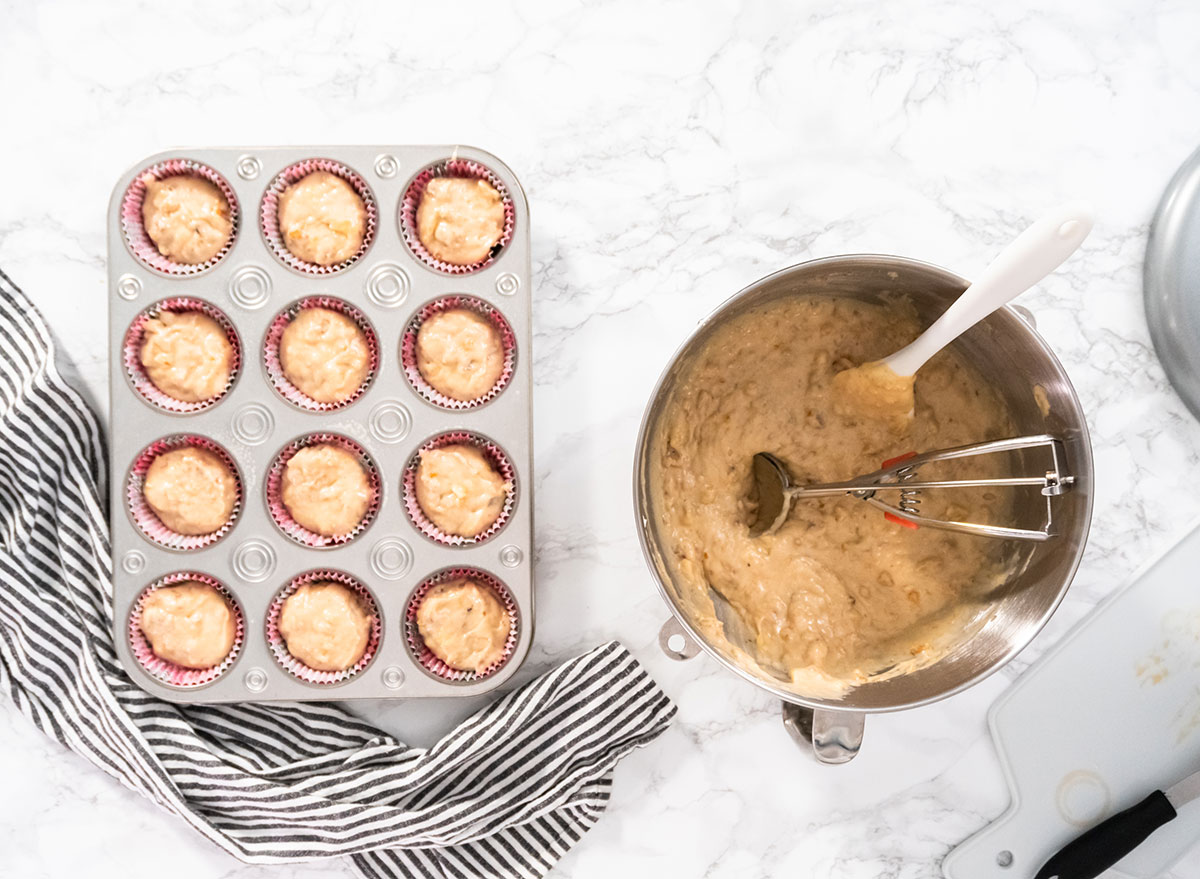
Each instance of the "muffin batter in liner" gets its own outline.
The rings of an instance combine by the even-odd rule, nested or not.
[[[410,181],[401,200],[399,212],[401,234],[414,256],[433,270],[447,274],[469,274],[480,271],[493,263],[512,240],[515,221],[515,207],[509,190],[495,173],[480,163],[470,160],[453,158],[429,165],[421,171]],[[500,195],[504,206],[505,220],[501,237],[486,258],[470,265],[456,265],[436,258],[426,248],[418,236],[417,211],[426,186],[430,180],[437,177],[454,177],[486,180]]]
[[[377,334],[365,315],[361,310],[340,299],[324,296],[313,296],[299,300],[280,312],[272,321],[268,328],[263,345],[264,364],[268,380],[279,395],[299,408],[314,412],[328,412],[347,407],[362,397],[370,387],[378,373],[379,357],[379,346]],[[280,356],[280,346],[283,334],[293,319],[304,309],[322,308],[339,313],[353,321],[364,334],[368,350],[368,369],[363,381],[355,392],[345,400],[337,402],[319,402],[298,389],[285,375]]]
[[[405,510],[412,525],[425,536],[437,543],[453,547],[474,546],[488,541],[502,530],[508,522],[516,505],[518,487],[515,468],[506,454],[497,444],[483,436],[469,431],[452,431],[435,436],[422,444],[410,458],[405,467],[402,478],[402,487]],[[466,537],[447,533],[432,522],[421,508],[416,496],[416,478],[422,452],[457,444],[469,445],[479,449],[487,460],[504,481],[511,486],[499,515],[489,528],[474,537]]]
[[[235,193],[223,176],[210,167],[192,160],[175,158],[154,164],[137,175],[124,194],[120,208],[120,218],[124,240],[130,252],[147,267],[162,274],[179,277],[197,275],[210,269],[222,260],[232,248],[239,232],[240,210]],[[200,178],[216,186],[229,206],[231,229],[228,240],[216,255],[203,263],[189,264],[174,262],[160,252],[157,246],[146,231],[142,211],[147,192],[146,179],[160,180],[174,176],[188,176]]]
[[[477,297],[455,294],[430,301],[415,313],[402,334],[400,346],[401,365],[405,376],[415,392],[429,403],[448,410],[464,411],[482,407],[497,397],[510,383],[515,371],[516,351],[516,338],[511,326],[498,309]],[[434,315],[456,309],[468,310],[488,320],[500,337],[504,360],[501,376],[487,393],[472,400],[459,400],[443,394],[427,382],[417,366],[417,338],[422,325]]]
[[[264,193],[260,207],[260,228],[266,244],[280,262],[299,273],[311,275],[327,275],[343,271],[361,260],[372,245],[378,226],[378,208],[374,196],[364,178],[346,165],[330,159],[309,159],[289,165],[273,179]],[[337,176],[349,183],[361,200],[366,218],[362,244],[353,256],[336,264],[325,266],[309,262],[294,255],[287,247],[279,227],[279,201],[285,189],[316,171],[323,171]]]
[[[378,604],[367,587],[350,575],[340,571],[328,569],[319,569],[305,572],[295,577],[276,593],[268,609],[265,624],[265,636],[271,652],[279,666],[294,677],[309,684],[324,686],[340,684],[358,675],[369,666],[377,653],[382,637],[382,623]],[[373,619],[366,649],[360,659],[350,668],[340,671],[321,671],[307,666],[289,652],[278,626],[284,602],[302,586],[317,582],[333,582],[345,587],[356,595]]]
[[[139,531],[149,540],[166,548],[179,551],[192,551],[214,545],[233,529],[243,508],[243,489],[241,476],[232,458],[224,448],[206,437],[192,434],[177,434],[158,439],[139,453],[129,471],[126,483],[126,496],[129,514]],[[185,447],[195,447],[214,454],[235,478],[235,499],[233,508],[225,524],[216,531],[201,535],[187,535],[171,530],[156,515],[144,496],[143,489],[146,474],[154,460],[164,453]]]
[[[232,323],[224,313],[204,300],[188,297],[172,297],[153,304],[140,313],[131,324],[125,334],[122,357],[125,374],[131,386],[146,401],[160,409],[176,414],[192,414],[206,410],[221,401],[235,384],[240,373],[242,356],[240,339]],[[164,311],[175,312],[197,312],[210,318],[222,328],[232,348],[229,378],[224,389],[214,397],[196,401],[183,401],[166,394],[153,383],[141,361],[141,351],[144,340],[146,323]]]
[[[145,588],[138,596],[131,608],[128,620],[129,643],[132,654],[144,671],[160,683],[177,688],[198,688],[211,683],[223,675],[235,664],[244,643],[245,619],[241,607],[230,591],[212,576],[193,571],[181,571],[166,575]],[[156,589],[192,581],[214,588],[223,597],[235,616],[235,632],[234,641],[229,653],[221,663],[207,669],[193,669],[178,665],[156,656],[140,626],[141,611],[146,597]]]
[[[379,469],[362,446],[345,436],[329,433],[313,433],[291,442],[276,455],[263,481],[268,510],[277,527],[287,536],[301,545],[311,548],[325,548],[345,545],[358,538],[371,525],[378,513],[383,495]],[[282,481],[286,464],[300,449],[319,444],[327,444],[340,448],[354,456],[366,474],[372,495],[365,514],[356,527],[346,534],[331,536],[322,535],[308,529],[296,522],[282,500]]]
[[[521,618],[513,595],[500,579],[478,568],[466,567],[455,567],[441,570],[425,579],[410,596],[406,608],[403,626],[407,646],[411,655],[422,668],[435,677],[448,682],[466,684],[484,680],[503,668],[514,652],[521,631]],[[424,598],[434,587],[457,579],[468,579],[492,592],[504,607],[510,620],[510,630],[500,659],[482,672],[456,669],[448,665],[427,648],[418,628],[417,613]]]

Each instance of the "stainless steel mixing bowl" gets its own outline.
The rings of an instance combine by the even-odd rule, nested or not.
[[[953,344],[993,384],[1011,413],[1016,435],[1047,433],[1064,440],[1068,471],[1075,476],[1074,490],[1054,499],[1054,538],[1044,543],[1009,541],[1002,547],[1010,575],[1002,587],[991,589],[980,603],[980,612],[947,654],[935,663],[907,673],[867,680],[839,700],[811,698],[794,690],[789,681],[739,663],[725,638],[705,637],[680,600],[670,550],[662,538],[650,479],[652,442],[677,381],[715,330],[739,314],[778,299],[815,294],[880,302],[886,297],[905,296],[914,304],[923,323],[931,323],[968,285],[964,279],[939,267],[906,258],[883,255],[851,255],[814,260],[781,270],[741,290],[703,321],[670,361],[649,401],[638,438],[634,477],[637,524],[646,560],[673,615],[660,634],[660,645],[674,659],[689,659],[703,649],[724,666],[784,701],[784,723],[795,737],[811,741],[818,760],[837,764],[852,759],[861,743],[865,713],[901,710],[937,701],[973,685],[1012,659],[1047,622],[1070,584],[1084,550],[1092,509],[1093,461],[1085,419],[1077,397],[1062,366],[1033,327],[1028,313],[1008,306],[992,315]],[[1029,506],[1014,510],[1014,518],[1029,521],[1045,515],[1044,501],[1034,493],[1025,496]],[[1036,467],[1037,461],[1017,461],[1018,466]]]

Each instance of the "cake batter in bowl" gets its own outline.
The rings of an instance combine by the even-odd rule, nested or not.
[[[898,710],[935,701],[969,686],[1004,664],[1030,641],[1056,608],[1079,562],[1090,520],[1093,468],[1084,418],[1066,375],[1038,335],[1013,309],[1002,309],[959,339],[918,374],[915,419],[899,432],[839,409],[832,377],[837,371],[888,353],[933,321],[967,286],[965,280],[928,264],[896,257],[852,256],[817,260],[778,272],[741,291],[709,317],[676,354],[651,398],[639,438],[634,480],[639,530],[648,562],[675,617],[664,629],[662,640],[667,653],[681,659],[704,648],[725,666],[783,699],[789,729],[806,728],[821,760],[843,762],[857,752],[865,712]],[[799,483],[849,478],[879,466],[883,457],[1009,436],[1044,433],[1061,438],[1076,486],[1053,502],[1053,538],[1042,544],[902,529],[856,499],[799,500],[784,528],[769,537],[748,537],[750,456],[756,451],[780,453]],[[931,497],[925,503],[957,505],[956,517],[1035,528],[1046,515],[1046,500],[1037,493],[959,492],[953,497]],[[1039,459],[1013,456],[1007,466],[1037,473]]]

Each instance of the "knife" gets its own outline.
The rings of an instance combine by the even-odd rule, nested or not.
[[[1156,830],[1176,817],[1180,808],[1200,796],[1200,770],[1164,790],[1157,790],[1135,805],[1110,817],[1072,841],[1050,858],[1036,875],[1034,879],[1093,879],[1131,852]]]

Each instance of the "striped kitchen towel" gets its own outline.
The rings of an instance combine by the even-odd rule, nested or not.
[[[407,746],[332,704],[179,706],[146,694],[125,674],[114,651],[111,564],[103,491],[105,472],[104,438],[94,414],[56,372],[48,327],[25,296],[0,272],[0,687],[36,726],[127,785],[180,817],[217,845],[246,862],[267,863],[348,855],[365,878],[452,877],[460,879],[543,876],[599,817],[607,804],[615,762],[663,733],[676,709],[631,655],[616,641],[598,647],[495,701],[427,750]]]

